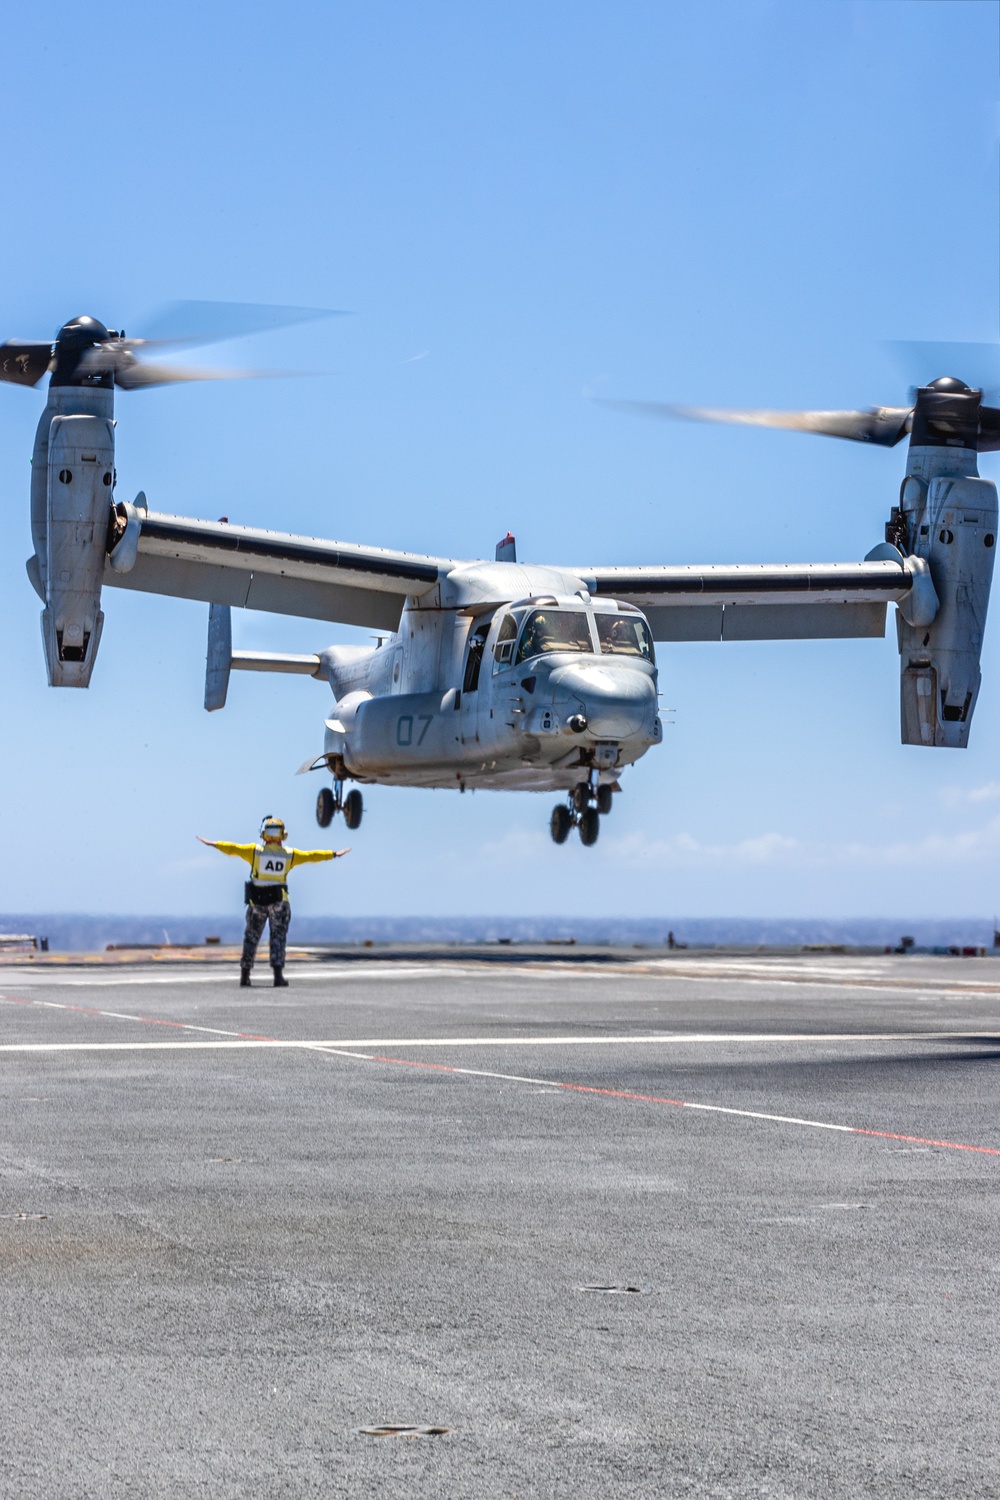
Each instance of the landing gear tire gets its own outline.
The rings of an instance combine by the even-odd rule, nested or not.
[[[608,814],[612,810],[613,800],[613,794],[612,787],[606,783],[598,787],[597,792],[597,809],[600,814],[604,815]]]
[[[580,815],[579,824],[581,842],[586,846],[590,846],[596,843],[600,829],[600,820],[598,810],[589,807]]]
[[[332,821],[336,808],[336,803],[331,789],[323,786],[318,795],[316,805],[316,816],[317,822],[322,829],[328,827]]]
[[[590,789],[588,785],[584,783],[580,783],[572,789],[572,804],[575,811],[582,814],[588,807],[590,796]]]
[[[363,801],[361,792],[354,788],[344,800],[343,809],[346,826],[351,830],[356,830],[361,824],[363,812]]]
[[[550,829],[552,840],[558,844],[563,844],[568,837],[573,821],[569,808],[563,804],[558,804],[552,811],[550,822]]]

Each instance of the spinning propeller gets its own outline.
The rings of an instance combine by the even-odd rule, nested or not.
[[[244,304],[185,302],[173,304],[157,316],[158,337],[131,340],[89,316],[78,316],[62,326],[54,342],[12,339],[0,344],[0,380],[33,387],[51,371],[53,386],[115,387],[130,390],[181,382],[250,377],[278,372],[210,368],[162,362],[160,356],[171,347],[203,345],[337,315],[335,310]],[[145,358],[150,351],[157,351],[157,359]]]
[[[925,370],[933,357],[970,364],[983,385],[978,390],[953,377],[941,377],[912,390],[913,404],[905,407],[871,407],[859,410],[797,411],[716,408],[637,401],[603,400],[602,404],[650,416],[817,433],[891,448],[910,434],[915,445],[967,447],[981,452],[1000,451],[1000,408],[982,405],[983,390],[1000,386],[1000,345],[900,344],[893,347],[912,365],[916,357]]]

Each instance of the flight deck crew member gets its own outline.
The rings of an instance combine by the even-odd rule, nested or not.
[[[347,854],[350,849],[305,851],[287,848],[284,843],[287,833],[282,820],[269,816],[262,821],[260,832],[261,843],[243,844],[209,840],[197,835],[201,842],[227,855],[244,859],[251,867],[251,879],[245,884],[246,922],[241,961],[240,986],[248,987],[258,944],[265,925],[269,923],[270,964],[273,970],[275,987],[288,986],[283,974],[286,939],[290,918],[286,876],[295,865],[331,860]]]

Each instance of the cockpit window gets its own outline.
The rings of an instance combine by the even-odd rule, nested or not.
[[[595,616],[602,653],[638,657],[651,663],[655,662],[653,644],[646,622],[638,616],[600,613]]]
[[[519,663],[541,654],[552,652],[593,652],[593,647],[587,614],[580,610],[562,610],[547,608],[533,611],[527,618],[521,636],[515,660]]]
[[[501,621],[494,646],[494,672],[498,671],[501,667],[510,663],[513,655],[514,643],[517,633],[517,619],[508,613]]]

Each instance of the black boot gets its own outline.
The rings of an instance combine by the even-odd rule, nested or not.
[[[288,987],[288,981],[284,978],[283,971],[283,966],[273,966],[273,983],[274,987]]]
[[[249,966],[241,966],[240,973],[240,987],[251,987],[251,971]]]

